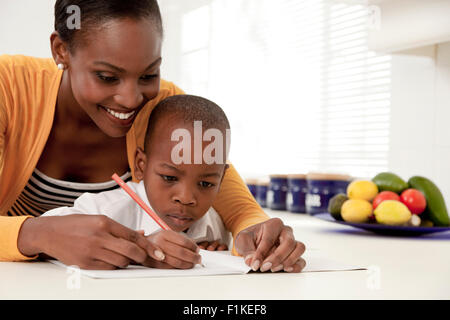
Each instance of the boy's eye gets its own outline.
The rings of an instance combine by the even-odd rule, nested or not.
[[[178,179],[174,176],[162,175],[161,176],[164,181],[171,182],[173,182],[177,180]]]
[[[109,83],[114,82],[118,80],[118,78],[113,76],[106,76],[98,72],[97,71],[96,75],[99,79],[105,82]]]
[[[210,188],[214,186],[214,184],[204,181],[202,181],[199,183],[202,188]]]

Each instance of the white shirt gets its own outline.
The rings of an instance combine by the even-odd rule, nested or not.
[[[60,216],[74,214],[79,214],[104,215],[129,228],[135,230],[144,230],[146,236],[161,229],[159,225],[121,188],[113,190],[99,193],[85,193],[75,200],[73,207],[60,207],[46,212],[41,216]],[[217,240],[230,247],[231,243],[231,239],[230,232],[226,230],[224,225],[218,213],[211,207],[202,218],[194,222],[185,234],[198,243],[204,241],[213,241]],[[152,209],[147,197],[143,181],[138,183],[130,182],[126,184]]]

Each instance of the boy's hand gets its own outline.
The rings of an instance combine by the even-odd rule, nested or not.
[[[283,270],[287,272],[299,272],[305,267],[306,263],[301,257],[305,250],[304,244],[295,240],[292,229],[288,226],[284,225],[280,218],[274,218],[259,224],[257,224],[241,231],[237,236],[235,245],[238,253],[244,257],[246,264],[250,266],[255,271],[259,269],[261,272],[270,271],[274,272]]]
[[[170,230],[162,230],[146,237],[153,245],[163,250],[164,258],[160,260],[148,259],[143,265],[150,267],[168,269],[166,268],[188,269],[192,268],[197,264],[201,264],[201,257],[199,254],[199,248],[194,242],[183,234]]]
[[[228,250],[228,246],[226,244],[222,244],[218,241],[217,240],[212,242],[205,241],[198,243],[199,248],[202,249],[210,251],[224,251]]]

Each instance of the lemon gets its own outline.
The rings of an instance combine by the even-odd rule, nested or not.
[[[401,225],[407,223],[411,218],[411,213],[409,209],[402,202],[394,200],[385,200],[378,205],[374,212],[375,217],[377,222],[382,224],[391,225]]]
[[[372,205],[369,201],[360,199],[351,199],[344,202],[341,209],[341,215],[344,221],[348,222],[357,223],[362,223],[367,221],[372,214]]]
[[[372,201],[376,196],[378,193],[378,189],[377,185],[373,182],[368,180],[355,180],[348,185],[347,190],[347,194],[350,199],[359,199],[368,201]]]

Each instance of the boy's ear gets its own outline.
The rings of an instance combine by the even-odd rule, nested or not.
[[[139,147],[136,149],[135,156],[135,176],[138,180],[142,180],[144,177],[144,173],[147,161],[147,156],[143,150]]]

